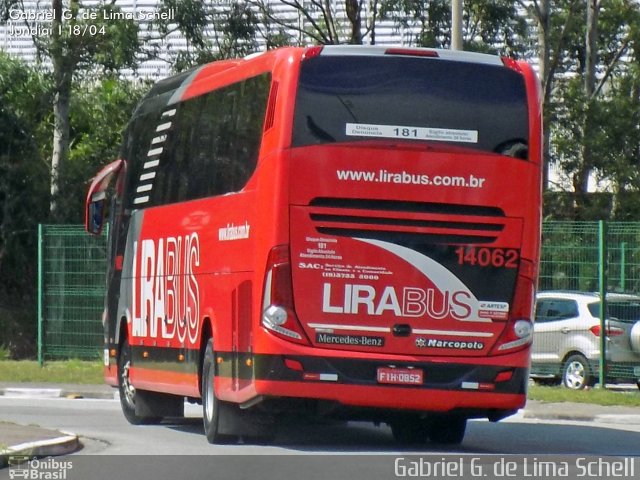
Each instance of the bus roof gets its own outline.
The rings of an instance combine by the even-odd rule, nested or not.
[[[329,45],[316,48],[322,48],[320,55],[369,56],[395,55],[422,56],[462,62],[479,63],[493,65],[503,65],[501,58],[496,55],[464,51],[459,51],[440,49],[409,47],[372,46],[358,45]]]

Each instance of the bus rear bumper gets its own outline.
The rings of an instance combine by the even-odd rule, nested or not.
[[[476,412],[473,416],[499,419],[501,411],[513,413],[525,405],[529,368],[500,365],[457,364],[426,362],[387,362],[352,358],[310,357],[287,357],[279,355],[265,355],[257,359],[255,372],[255,391],[259,396],[298,398],[332,401],[345,406],[440,413],[464,410]],[[397,376],[390,376],[389,372],[399,372]]]
[[[427,413],[468,412],[468,417],[488,418],[497,420],[524,407],[526,399],[525,394],[438,390],[434,389],[409,389],[400,387],[378,386],[357,386],[341,384],[329,385],[314,383],[256,381],[256,391],[265,397],[300,398],[329,401],[345,406],[388,410],[393,411],[411,411]],[[509,412],[503,416],[499,412]]]

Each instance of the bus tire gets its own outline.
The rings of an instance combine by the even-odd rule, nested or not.
[[[425,420],[415,416],[411,416],[409,417],[403,417],[393,420],[390,424],[393,437],[396,442],[401,445],[416,445],[425,444],[428,440],[428,428]]]
[[[228,435],[221,434],[221,413],[224,409],[221,401],[216,397],[215,390],[215,356],[213,348],[213,340],[209,339],[204,353],[201,383],[202,387],[203,424],[207,441],[212,444],[228,443],[232,437]]]
[[[463,440],[466,432],[467,418],[456,415],[442,415],[440,416],[435,416],[429,420],[429,438],[432,443],[451,445],[459,445]]]
[[[138,415],[136,412],[136,402],[139,400],[140,394],[130,383],[129,371],[131,366],[131,349],[127,338],[124,338],[120,348],[118,359],[118,385],[121,407],[124,415],[128,422],[134,425],[153,424],[159,423],[162,419],[162,416],[150,415]]]

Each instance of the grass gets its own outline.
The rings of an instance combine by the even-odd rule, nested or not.
[[[637,388],[626,390],[594,388],[579,391],[571,390],[561,387],[551,387],[531,385],[528,391],[528,399],[551,403],[565,402],[586,403],[608,406],[616,405],[621,406],[640,407],[640,392]]]
[[[24,360],[18,361],[8,360],[0,361],[0,382],[10,382],[21,383],[26,382],[49,383],[103,384],[103,376],[102,363],[99,361],[85,361],[77,360],[55,361],[49,361],[45,362],[44,367],[40,367],[37,361]]]

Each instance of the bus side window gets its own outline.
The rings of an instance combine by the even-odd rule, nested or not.
[[[270,74],[265,74],[208,93],[177,104],[175,115],[160,159],[152,197],[153,206],[225,194],[241,190],[254,172],[260,147],[264,119],[270,86]]]
[[[497,153],[519,159],[526,160],[528,159],[528,147],[524,140],[512,140],[501,144],[495,149],[496,153]]]

